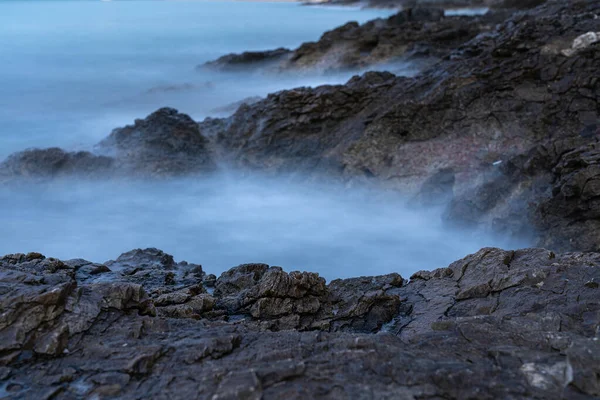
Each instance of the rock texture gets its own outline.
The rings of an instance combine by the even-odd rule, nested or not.
[[[260,264],[242,265],[220,275],[212,295],[205,292],[201,267],[174,262],[172,257],[156,249],[135,250],[103,265],[78,260],[60,261],[37,253],[8,255],[0,258],[0,396],[9,399],[145,398],[270,399],[307,398],[497,398],[582,399],[600,397],[600,287],[600,255],[575,253],[559,255],[540,249],[509,251],[487,248],[436,271],[416,273],[408,283],[396,274],[333,281],[327,285],[316,273],[284,272],[281,268]],[[148,277],[139,272],[154,271]],[[175,275],[162,281],[170,271]]]
[[[162,108],[142,120],[136,120],[134,125],[116,129],[104,140],[98,145],[102,150],[113,152],[121,168],[144,174],[159,175],[177,175],[195,172],[209,171],[214,169],[214,161],[211,156],[207,139],[202,135],[197,123],[188,116],[169,108]]]
[[[12,155],[0,164],[0,180],[4,181],[30,179],[46,179],[73,176],[89,178],[102,178],[123,176],[152,177],[178,176],[184,174],[209,172],[215,170],[216,165],[208,141],[202,134],[197,123],[188,116],[170,108],[162,108],[151,114],[147,118],[135,121],[134,125],[116,129],[105,139],[96,146],[96,153],[84,151],[70,152],[57,148],[28,150]]]
[[[271,171],[307,171],[317,174],[337,175],[353,181],[369,181],[398,189],[422,198],[422,193],[441,193],[454,198],[447,212],[449,222],[538,238],[541,244],[561,249],[598,250],[594,209],[597,192],[590,184],[582,202],[577,201],[578,193],[558,192],[564,183],[563,168],[556,168],[566,154],[586,152],[598,139],[600,89],[596,72],[600,55],[598,42],[586,41],[584,46],[574,46],[584,34],[600,31],[600,1],[565,2],[551,1],[531,11],[517,13],[495,29],[460,45],[449,58],[415,78],[400,78],[387,73],[369,73],[352,79],[345,85],[300,89],[276,93],[253,105],[243,106],[223,124],[217,142],[238,166]],[[588,166],[593,157],[584,162],[569,161],[569,176],[581,168],[587,169],[580,177],[595,173]],[[454,175],[436,183],[434,176],[451,170]]]
[[[227,70],[246,68],[266,67],[273,72],[312,70],[331,71],[347,69],[360,69],[379,64],[401,61],[410,61],[419,65],[427,65],[445,56],[454,48],[481,33],[491,30],[495,24],[504,20],[508,16],[501,12],[491,12],[483,16],[470,17],[466,16],[444,17],[444,9],[432,8],[408,8],[386,19],[377,19],[360,25],[356,22],[351,22],[323,34],[319,41],[305,43],[293,51],[282,49],[268,51],[226,55],[214,61],[205,64],[205,67]]]

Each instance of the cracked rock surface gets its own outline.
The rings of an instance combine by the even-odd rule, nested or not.
[[[508,251],[488,247],[445,268],[415,273],[408,282],[397,274],[337,280],[327,283],[315,273],[287,272],[261,263],[241,265],[222,274],[216,281],[213,294],[207,293],[198,265],[174,261],[172,257],[156,249],[134,250],[102,265],[76,260],[59,261],[36,253],[7,255],[0,259],[0,397],[11,399],[147,398],[268,399],[309,398],[417,399],[464,398],[595,398],[600,395],[600,255],[595,253],[555,253],[541,249]],[[155,271],[156,277],[143,275],[143,270]],[[165,283],[161,272],[174,274]]]

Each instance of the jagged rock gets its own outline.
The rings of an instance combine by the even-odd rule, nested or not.
[[[596,142],[578,148],[562,155],[553,170],[554,180],[551,197],[540,204],[536,210],[536,221],[543,234],[541,244],[548,247],[561,250],[573,248],[577,248],[588,251],[600,251],[600,205],[597,200],[600,195],[600,145]]]
[[[136,309],[140,314],[154,314],[154,309],[142,287],[134,284],[120,283],[98,283],[78,287],[74,269],[64,262],[36,254],[32,260],[31,255],[16,254],[3,257],[0,261],[0,308],[2,312],[0,319],[0,363],[4,364],[12,362],[26,352],[49,356],[60,356],[67,350],[67,344],[70,336],[87,330],[102,311],[107,309],[128,310]]]
[[[403,286],[403,278],[396,273],[383,276],[333,280],[328,286],[330,294],[329,300],[332,304],[331,331],[346,330],[361,332],[378,332],[384,323],[388,322],[398,314],[401,301],[399,295],[387,293],[391,289]]]
[[[225,309],[232,314],[247,314],[260,321],[273,321],[268,323],[269,328],[274,329],[276,325],[278,329],[305,328],[312,323],[317,313],[321,308],[321,300],[326,294],[325,280],[314,273],[307,273],[293,272],[288,274],[278,267],[270,267],[264,264],[245,264],[223,273],[216,281],[214,294],[217,298],[217,307]]]
[[[215,170],[215,165],[210,152],[207,139],[202,135],[196,122],[188,116],[170,108],[162,108],[151,114],[143,120],[136,120],[134,124],[123,128],[116,129],[97,146],[101,149],[113,153],[121,168],[155,176],[170,176]]]
[[[462,44],[445,60],[415,78],[401,78],[385,73],[368,73],[343,85],[298,89],[276,93],[253,105],[243,106],[230,118],[222,122],[215,138],[221,150],[237,166],[271,172],[302,172],[321,176],[327,174],[357,182],[369,182],[403,191],[420,202],[428,203],[438,193],[454,196],[447,214],[448,221],[526,238],[550,246],[558,245],[562,224],[540,222],[538,206],[551,198],[550,184],[556,179],[551,171],[562,153],[596,142],[600,115],[597,109],[599,80],[595,77],[600,55],[597,42],[567,58],[560,52],[583,33],[600,31],[600,1],[583,2],[550,1],[530,11],[517,13],[495,29]],[[583,223],[579,219],[568,228],[570,238],[583,237],[594,228],[593,222]],[[563,240],[560,249],[587,250],[598,248],[574,239],[570,246]],[[450,177],[444,185],[437,185],[434,176],[444,170],[453,170],[454,183]],[[558,238],[555,242],[545,240],[550,237]]]
[[[209,314],[164,313],[166,308],[188,303],[195,297],[208,298],[192,286],[149,299],[140,285],[124,282],[81,283],[73,265],[93,264],[50,259],[36,253],[11,255],[0,258],[0,346],[0,375],[3,398],[43,398],[50,395],[58,399],[89,397],[152,398],[344,398],[545,398],[594,398],[599,395],[598,360],[600,337],[600,299],[597,287],[588,283],[600,281],[600,255],[596,253],[557,254],[541,249],[510,251],[488,248],[438,270],[417,272],[408,283],[396,274],[333,281],[328,285],[314,273],[285,273],[279,268],[254,263],[234,268],[220,276],[214,295],[218,304],[231,297],[245,313],[261,300],[290,302],[297,307],[302,300],[317,298],[322,307],[304,307],[300,313],[317,317],[330,308],[338,310],[326,315],[338,321],[310,325],[308,332],[291,328],[273,305],[246,319],[225,322]],[[135,261],[173,269],[173,260],[130,251],[120,259],[135,267]],[[383,327],[371,317],[384,315],[393,321]],[[226,311],[233,318],[240,308]]]
[[[350,22],[331,31],[324,33],[318,41],[305,43],[293,51],[282,49],[263,52],[253,52],[227,55],[204,65],[223,69],[266,67],[273,71],[280,71],[310,69],[334,70],[347,69],[355,69],[402,59],[407,60],[429,59],[434,60],[445,56],[450,50],[481,33],[491,29],[493,23],[500,22],[507,15],[491,13],[485,16],[471,17],[444,17],[444,10],[437,8],[407,8],[386,19],[378,19],[360,25],[356,22]]]
[[[184,261],[177,263],[173,260],[173,256],[155,248],[137,249],[121,254],[116,260],[110,260],[103,264],[114,273],[112,279],[141,284],[148,290],[151,296],[159,296],[166,293],[171,293],[183,288],[194,287],[192,295],[204,292],[201,283],[205,275],[202,266]]]

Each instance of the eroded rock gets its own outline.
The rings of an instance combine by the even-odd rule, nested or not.
[[[595,253],[556,254],[539,248],[511,251],[487,248],[438,270],[417,272],[408,283],[396,274],[331,281],[329,285],[313,273],[286,273],[279,268],[258,264],[241,265],[223,274],[217,281],[214,295],[218,308],[228,304],[232,309],[221,309],[230,322],[210,313],[192,315],[164,313],[165,308],[189,303],[195,297],[207,295],[193,285],[150,298],[141,285],[125,282],[80,282],[75,265],[92,265],[52,260],[36,253],[11,255],[0,258],[1,346],[0,382],[3,398],[43,398],[49,394],[58,399],[89,397],[152,398],[306,398],[325,397],[396,398],[593,398],[600,393],[597,367],[600,341],[600,297],[590,281],[600,281],[600,256]],[[147,252],[132,251],[118,258],[134,267],[136,262],[161,268],[176,268],[177,264],[165,254],[154,250]],[[308,316],[319,324],[291,326],[289,322],[295,314],[301,323]],[[379,318],[392,320],[379,329]],[[245,319],[233,318],[239,313],[245,313]]]

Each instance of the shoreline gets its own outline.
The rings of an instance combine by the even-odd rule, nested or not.
[[[196,263],[207,257],[200,249],[192,262],[180,261],[158,248],[136,248],[102,264],[81,259],[59,260],[36,253],[0,255],[0,397],[68,400],[81,398],[255,400],[322,399],[593,399],[600,396],[600,124],[596,110],[600,81],[594,78],[600,58],[600,0],[573,2],[550,1],[524,12],[501,11],[475,17],[446,17],[437,9],[408,10],[367,24],[348,23],[293,51],[248,52],[219,59],[214,66],[251,68],[264,73],[274,69],[342,68],[399,57],[432,61],[412,78],[385,72],[367,72],[342,84],[280,91],[240,106],[231,117],[197,120],[166,106],[113,132],[89,152],[72,152],[56,148],[28,150],[12,155],[0,165],[0,184],[78,179],[95,183],[98,177],[123,176],[128,184],[138,177],[152,183],[184,177],[212,176],[224,166],[278,176],[288,173],[310,180],[326,177],[340,180],[346,187],[380,185],[391,191],[409,193],[416,205],[443,210],[444,223],[471,233],[486,229],[512,236],[528,234],[538,247],[510,250],[487,246],[444,267],[403,276],[395,272],[327,281],[315,272],[290,271],[258,262],[239,265],[215,276]],[[409,239],[381,221],[414,219],[376,207],[379,218],[367,218],[359,224],[339,201],[314,207],[326,212],[340,211],[351,225],[332,228],[365,231],[372,227],[385,236],[402,238],[414,250]],[[242,189],[251,199],[224,190],[225,202],[240,202],[242,216],[252,212],[251,202],[265,206],[265,190]],[[174,231],[160,224],[162,236],[191,237],[196,245],[204,240],[183,223],[195,221],[182,214]],[[282,238],[288,234],[278,218],[264,220],[255,234],[235,231],[252,246],[271,224]],[[435,237],[426,231],[427,251],[436,252],[465,235]],[[333,239],[322,224],[305,229],[303,236],[319,244]],[[72,224],[62,231],[51,225],[58,235],[77,234],[68,244],[76,249],[88,224]],[[289,202],[279,199],[288,212],[306,217],[306,201]],[[400,251],[393,259],[395,271],[412,261]],[[208,197],[202,190],[189,196],[196,208]],[[36,219],[25,220],[34,235],[43,232]],[[418,218],[410,237],[420,235],[426,222]],[[367,259],[358,266],[366,272],[376,262]],[[369,197],[360,202],[359,214],[374,200]],[[96,186],[90,192],[93,197],[108,195]],[[356,247],[373,246],[374,234]],[[74,188],[65,185],[65,195],[72,201]],[[134,233],[142,236],[150,224],[142,224]],[[343,248],[338,247],[335,261],[344,260]],[[171,206],[152,197],[161,210]],[[110,215],[99,213],[114,228]],[[190,203],[170,207],[181,211]]]
[[[593,334],[600,326],[598,319],[589,326],[584,322],[589,310],[600,309],[597,293],[600,276],[600,254],[556,254],[545,249],[502,250],[489,247],[440,269],[415,273],[409,283],[398,274],[335,280],[327,284],[316,273],[288,272],[263,264],[246,264],[228,270],[219,277],[205,274],[200,265],[179,261],[157,249],[135,249],[101,265],[78,259],[61,261],[35,253],[0,256],[0,287],[6,290],[0,301],[9,329],[26,333],[0,341],[0,377],[15,398],[39,398],[52,389],[58,399],[101,394],[126,398],[214,398],[290,399],[290,393],[301,392],[297,398],[318,398],[324,390],[337,393],[332,398],[396,398],[399,392],[415,397],[424,393],[441,398],[466,398],[484,393],[493,398],[560,398],[568,392],[587,399],[596,394],[598,337]],[[175,387],[170,383],[183,377]]]

